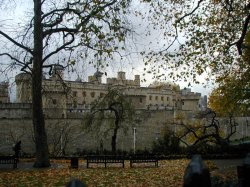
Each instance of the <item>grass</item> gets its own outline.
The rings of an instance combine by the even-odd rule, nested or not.
[[[50,162],[58,164],[64,168],[58,169],[60,168],[41,169],[27,169],[5,170],[0,170],[0,186],[17,187],[27,187],[31,186],[44,187],[58,187],[65,186],[70,180],[74,179],[78,179],[85,182],[89,187],[94,186],[117,186],[128,187],[161,186],[175,187],[182,186],[184,172],[189,160],[185,159],[178,160],[169,160],[159,161],[159,168],[149,167],[150,165],[141,165],[134,168],[130,168],[128,160],[125,163],[125,168],[119,167],[116,165],[111,165],[107,168],[100,167],[100,165],[92,165],[92,168],[88,169],[86,167],[86,160],[80,160],[80,169],[70,169],[68,166],[70,165],[69,161],[62,160],[58,161],[53,160]],[[211,162],[207,162],[208,167],[212,170],[217,167]],[[229,175],[236,175],[234,173]],[[222,178],[225,176],[223,174]]]

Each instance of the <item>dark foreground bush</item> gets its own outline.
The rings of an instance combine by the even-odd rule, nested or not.
[[[235,179],[225,179],[219,176],[215,176],[211,177],[211,179],[212,187],[238,187],[238,181]]]

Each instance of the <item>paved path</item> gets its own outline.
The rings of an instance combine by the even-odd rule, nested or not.
[[[242,165],[244,159],[219,159],[217,160],[210,160],[213,161],[215,163],[218,168],[218,170],[224,172],[222,171],[231,170],[237,170],[237,166]],[[26,170],[30,170],[34,169],[33,166],[33,162],[19,162],[18,165],[18,169]],[[70,167],[70,163],[51,163],[51,168],[66,168]],[[9,164],[3,165],[4,164],[0,164],[0,170],[2,170],[2,171],[6,169],[12,169],[13,165]],[[86,168],[85,164],[79,163],[79,167],[82,168]]]
[[[237,166],[239,166],[243,164],[243,160],[245,159],[220,159],[216,160],[210,160],[213,161],[217,166],[219,171],[235,170],[237,170]]]
[[[25,170],[29,170],[36,169],[33,166],[34,163],[32,162],[19,162],[17,165],[17,169]],[[51,168],[66,168],[70,166],[67,164],[55,163],[51,163]],[[0,171],[2,171],[8,169],[13,169],[13,164],[0,164]]]

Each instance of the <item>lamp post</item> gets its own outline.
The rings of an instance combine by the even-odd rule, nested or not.
[[[63,154],[63,136],[62,138],[63,134],[63,129],[61,129],[60,142],[60,149],[62,156]]]
[[[133,131],[133,147],[134,153],[135,155],[136,145],[136,128],[134,126]]]
[[[173,105],[173,115],[174,129],[174,135],[176,135],[176,119],[175,121],[176,117],[176,108],[175,107],[176,103],[174,100]]]
[[[246,127],[245,132],[245,136],[248,137],[249,136],[248,131],[248,125],[249,127],[248,120],[248,116],[246,119],[246,126],[245,124]]]

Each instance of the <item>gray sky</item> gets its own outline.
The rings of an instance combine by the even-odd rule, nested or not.
[[[140,17],[131,16],[131,18],[134,30],[135,30],[134,37],[127,42],[127,48],[129,48],[131,53],[131,51],[138,51],[149,50],[149,45],[151,48],[159,48],[163,45],[161,37],[162,31],[150,29],[150,27],[146,21],[139,18]],[[146,86],[153,82],[151,74],[146,74],[146,77],[142,76],[144,72],[144,63],[142,58],[143,57],[136,53],[123,57],[122,59],[118,58],[114,62],[110,62],[109,67],[101,69],[101,71],[106,71],[108,76],[103,78],[103,80],[109,77],[116,77],[118,71],[125,71],[127,79],[133,79],[136,74],[140,74],[142,79],[146,78],[146,82],[141,83],[142,86]],[[33,2],[32,0],[19,0],[14,4],[10,6],[3,6],[4,10],[0,11],[1,23],[5,22],[4,23],[5,28],[11,28],[14,24],[17,28],[19,24],[26,20],[26,16],[29,11],[32,10]],[[95,69],[92,65],[87,64],[83,62],[76,65],[76,69],[77,71],[72,74],[72,72],[64,72],[67,79],[75,80],[77,76],[79,76],[86,81],[88,76],[94,73]],[[200,78],[201,82],[205,83],[204,85],[198,85],[193,84],[191,88],[193,92],[199,92],[203,95],[208,95],[211,91],[213,87],[210,83],[207,86],[202,75]],[[180,88],[188,87],[188,83],[182,82],[184,81],[175,82],[182,87]],[[12,77],[11,82],[17,71],[13,71],[13,72],[7,75],[10,77]],[[149,30],[153,33],[147,37],[145,31]],[[6,80],[5,76],[0,77],[0,81]],[[141,6],[138,8],[146,8]],[[135,9],[139,7],[136,5]],[[1,58],[2,61],[5,58]],[[171,79],[168,80],[172,81]]]

